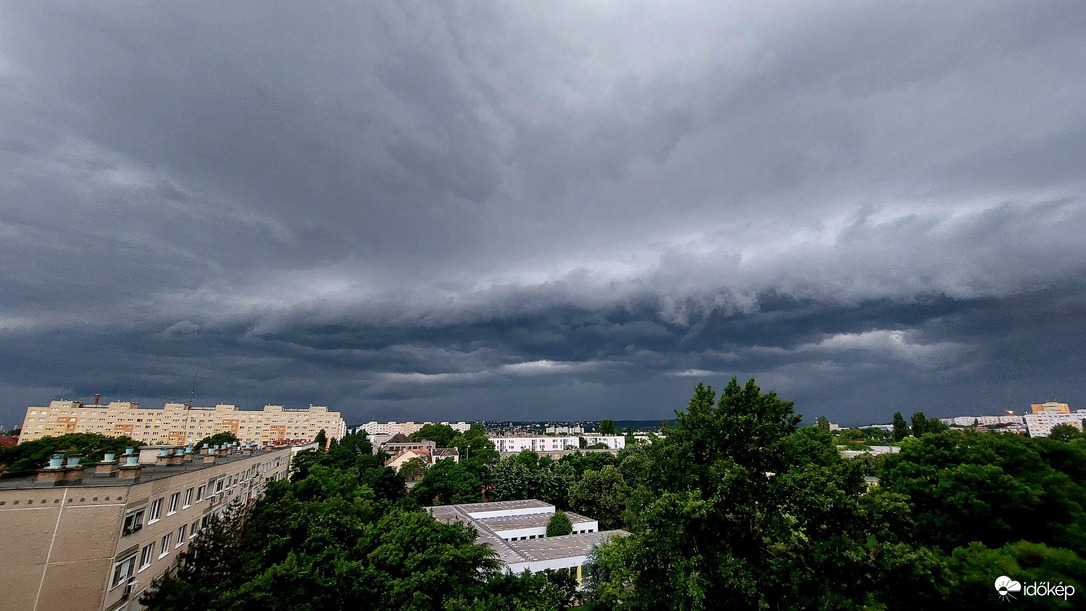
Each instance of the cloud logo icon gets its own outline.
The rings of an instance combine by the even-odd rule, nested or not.
[[[1000,576],[995,581],[994,586],[999,596],[1005,599],[1008,598],[1012,598],[1011,593],[1022,591],[1022,586],[1020,582],[1012,580],[1009,576]]]

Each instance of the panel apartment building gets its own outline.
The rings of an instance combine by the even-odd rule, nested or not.
[[[155,578],[167,571],[196,534],[236,499],[246,501],[261,496],[268,482],[288,477],[291,448],[260,450],[234,448],[203,455],[193,455],[176,446],[144,446],[138,454],[89,465],[64,466],[59,458],[51,468],[40,469],[36,475],[0,480],[0,531],[7,535],[0,549],[0,598],[3,608],[25,610],[115,611],[140,609],[139,597]]]
[[[289,409],[276,405],[267,405],[261,411],[243,410],[234,405],[222,404],[211,407],[198,407],[180,403],[166,403],[163,409],[143,408],[134,402],[112,402],[107,405],[85,405],[79,401],[52,401],[48,407],[27,407],[19,442],[23,443],[44,437],[75,433],[97,433],[110,436],[127,436],[146,443],[193,444],[208,436],[223,432],[231,432],[243,443],[263,444],[295,440],[312,440],[322,428],[329,439],[338,439],[346,435],[346,425],[339,412],[330,412],[326,406],[311,406],[307,409]]]

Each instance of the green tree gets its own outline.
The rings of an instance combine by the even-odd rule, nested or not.
[[[423,478],[427,470],[428,466],[423,459],[417,457],[409,460],[402,464],[399,470],[400,475],[409,481],[418,481]]]
[[[554,514],[548,522],[546,529],[546,536],[551,537],[568,535],[572,533],[572,524],[569,518],[563,510],[556,510]]]
[[[231,432],[227,431],[225,432],[221,432],[201,439],[193,448],[198,451],[206,445],[213,445],[211,446],[221,445],[227,443],[235,443],[239,441],[236,435]]]
[[[899,410],[893,414],[893,442],[899,442],[909,435],[909,427]]]
[[[314,438],[314,442],[318,443],[318,448],[321,450],[325,450],[328,442],[326,432],[322,427],[318,432]]]
[[[816,422],[816,427],[828,433],[829,433],[831,429],[829,420],[824,416],[819,416]]]
[[[137,448],[142,444],[128,437],[114,437],[91,433],[76,433],[58,436],[49,436],[17,445],[11,448],[0,449],[0,471],[12,473],[22,473],[46,466],[51,455],[60,453],[69,456],[80,457],[83,462],[88,463],[100,461],[106,453],[122,454],[128,448]]]
[[[570,508],[586,516],[598,519],[602,531],[623,527],[622,516],[630,490],[621,473],[615,466],[607,465],[600,471],[585,471],[581,479],[569,488],[568,501]]]
[[[440,448],[452,447],[453,440],[459,435],[451,426],[447,425],[430,423],[425,425],[418,431],[410,435],[411,441],[429,440],[434,441]]]
[[[443,459],[428,469],[422,480],[411,489],[411,496],[417,500],[419,504],[426,506],[481,502],[483,483],[472,468],[468,465]]]
[[[599,431],[600,435],[616,435],[617,433],[613,420],[609,419],[603,419],[600,424]]]
[[[1069,442],[1082,436],[1082,432],[1072,425],[1068,424],[1061,424],[1055,426],[1052,428],[1048,437],[1051,439],[1063,442]]]

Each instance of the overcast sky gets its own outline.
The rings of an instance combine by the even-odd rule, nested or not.
[[[188,398],[198,370],[195,404],[330,406],[352,423],[373,419],[660,419],[684,408],[698,380],[721,387],[734,375],[793,400],[809,422],[821,414],[845,423],[886,422],[895,410],[941,415],[995,413],[1046,400],[1086,403],[1086,4],[1006,2],[661,3],[239,2],[1,2],[0,28],[0,425],[20,423],[25,407],[63,398],[141,401],[146,407]]]

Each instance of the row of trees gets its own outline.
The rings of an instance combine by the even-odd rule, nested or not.
[[[416,434],[460,449],[462,462],[439,461],[408,494],[402,476],[384,467],[363,435],[350,435],[324,451],[299,454],[292,481],[273,484],[236,529],[217,528],[182,558],[178,574],[159,583],[146,602],[153,608],[562,609],[578,603],[586,609],[943,608],[949,599],[962,609],[989,608],[997,601],[992,583],[997,576],[1086,587],[1086,438],[1040,439],[928,427],[928,417],[913,417],[918,434],[901,440],[901,452],[872,461],[842,459],[834,436],[817,426],[801,428],[792,403],[733,379],[720,394],[701,384],[664,438],[611,453],[572,454],[555,461],[527,451],[501,460],[478,426],[462,434],[438,425]],[[430,520],[419,505],[536,498],[599,519],[602,529],[624,528],[630,533],[600,546],[585,569],[586,589],[578,595],[566,574],[502,575],[489,549],[473,545],[475,534]],[[1070,608],[1074,602],[1050,597],[1020,602]],[[565,524],[556,516],[551,534],[564,532]],[[863,476],[873,473],[880,479],[876,487]]]

